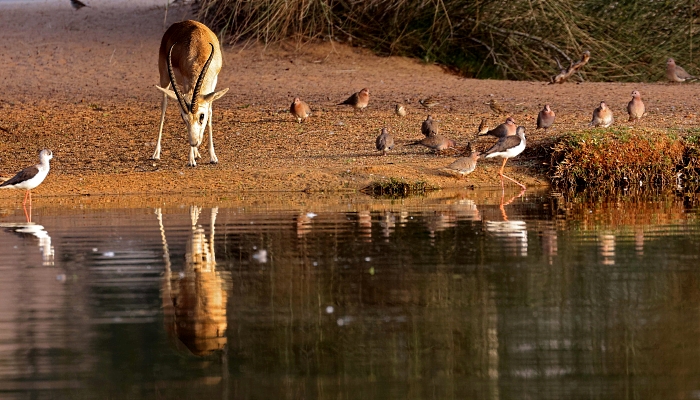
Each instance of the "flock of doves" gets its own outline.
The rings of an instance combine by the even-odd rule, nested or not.
[[[486,158],[499,157],[504,160],[499,173],[502,185],[504,177],[525,188],[522,184],[502,174],[507,160],[520,154],[525,148],[525,128],[516,124],[513,118],[508,117],[505,122],[490,131],[486,125],[486,120],[482,120],[478,130],[478,136],[494,136],[499,140],[483,153],[471,150],[471,146],[467,145],[468,156],[460,158],[444,168],[448,172],[466,176],[475,170],[478,158],[482,156]],[[408,144],[411,145],[422,145],[438,152],[457,146],[454,141],[438,134],[437,122],[429,114],[420,129],[425,138]],[[613,124],[614,118],[612,111],[603,100],[594,110],[589,126],[606,128]],[[670,82],[679,83],[698,79],[676,64],[674,58],[668,58],[666,76]],[[639,91],[634,90],[627,107],[630,122],[636,122],[647,113]],[[358,110],[364,110],[369,104],[369,90],[365,88],[351,96],[339,105],[349,105]],[[290,113],[301,123],[311,115],[311,108],[297,96],[291,104]],[[537,128],[546,130],[552,126],[555,120],[555,112],[546,103],[537,118]],[[386,127],[376,139],[376,149],[386,155],[395,145],[394,139]],[[440,103],[432,97],[418,101],[426,108],[431,108]],[[495,100],[491,100],[488,104],[496,114],[506,114]],[[405,105],[397,104],[394,112],[401,117],[407,115]]]

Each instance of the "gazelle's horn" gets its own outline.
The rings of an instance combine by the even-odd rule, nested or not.
[[[193,91],[192,98],[190,113],[194,113],[198,106],[197,101],[203,80],[207,70],[212,60],[214,53],[214,47],[212,43],[209,43],[211,47],[211,51],[210,55],[201,71]]]
[[[169,76],[172,88],[183,111],[189,112],[190,108],[187,104],[178,88],[176,84],[172,67],[171,56],[172,51],[174,47],[177,43],[174,43],[170,48],[168,53],[168,57],[167,64]]]

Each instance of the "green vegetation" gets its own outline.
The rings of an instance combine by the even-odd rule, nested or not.
[[[689,136],[682,138],[664,131],[643,129],[611,128],[567,133],[556,142],[551,153],[550,170],[551,179],[555,185],[573,188],[595,187],[601,190],[618,187],[625,187],[642,185],[660,187],[675,183],[678,172],[685,169],[685,179],[698,177],[696,171],[700,160],[696,136]]]
[[[271,43],[291,38],[297,40],[335,40],[369,48],[380,54],[410,56],[452,67],[465,76],[481,78],[502,78],[526,80],[547,80],[561,70],[558,64],[565,68],[579,59],[583,50],[591,50],[591,62],[580,71],[583,79],[598,81],[650,81],[662,79],[667,57],[673,57],[691,73],[697,72],[695,37],[700,23],[700,2],[650,1],[552,0],[475,1],[457,0],[364,0],[352,1],[318,0],[201,0],[196,2],[199,18],[205,21],[230,42],[249,40]]]
[[[422,181],[412,182],[408,182],[402,179],[392,178],[387,180],[379,181],[375,181],[361,190],[362,193],[382,197],[405,197],[413,195],[422,194],[428,191],[436,189]]]

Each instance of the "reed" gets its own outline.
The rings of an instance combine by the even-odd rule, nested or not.
[[[577,60],[585,49],[591,51],[591,62],[574,78],[598,81],[652,81],[662,79],[666,58],[673,57],[691,73],[697,70],[694,36],[698,33],[700,2],[612,2],[601,0],[369,0],[199,0],[195,2],[198,17],[217,29],[230,42],[252,41],[268,44],[285,40],[332,40],[367,47],[382,55],[404,55],[449,66],[465,76],[480,78],[501,78],[525,80],[547,80]]]

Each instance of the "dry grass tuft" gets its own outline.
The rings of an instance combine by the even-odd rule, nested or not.
[[[563,136],[554,146],[550,161],[552,182],[559,186],[575,188],[595,187],[600,190],[641,185],[658,187],[675,184],[678,171],[683,167],[686,153],[685,141],[676,135],[670,135],[664,131],[617,128],[615,129],[598,129],[581,132],[569,133]]]
[[[228,37],[229,42],[248,40],[270,43],[290,38],[302,41],[312,39],[342,41],[370,48],[381,54],[404,55],[450,66],[469,77],[532,80],[547,80],[575,62],[585,50],[591,51],[591,61],[574,78],[601,81],[646,81],[662,79],[666,58],[673,57],[691,73],[696,72],[698,65],[694,63],[694,38],[697,34],[700,15],[700,3],[674,2],[610,2],[599,0],[515,0],[511,1],[487,0],[476,2],[461,0],[361,0],[356,1],[318,0],[200,0],[195,2],[199,17],[218,29],[218,33]]]

